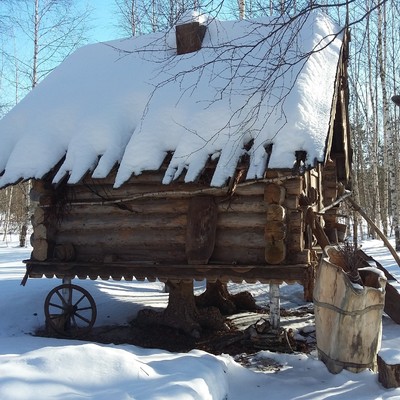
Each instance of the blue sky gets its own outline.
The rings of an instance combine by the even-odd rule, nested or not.
[[[116,14],[116,8],[114,0],[88,0],[89,5],[93,8],[94,12],[93,17],[93,21],[92,23],[95,28],[92,36],[94,42],[112,40],[121,37],[121,34],[116,27],[118,23],[118,18]]]

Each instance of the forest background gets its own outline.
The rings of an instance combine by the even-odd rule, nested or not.
[[[169,30],[185,12],[193,10],[208,14],[221,20],[250,19],[262,16],[272,16],[289,15],[292,22],[299,16],[317,9],[323,9],[342,27],[350,28],[351,39],[348,59],[350,121],[352,129],[353,162],[352,185],[353,198],[386,236],[395,236],[396,250],[400,250],[400,231],[399,226],[400,204],[400,173],[399,152],[400,109],[391,100],[393,95],[399,94],[400,26],[400,2],[396,0],[324,0],[320,2],[295,0],[81,0],[0,0],[0,118],[4,115],[71,53],[85,44],[124,37],[136,36],[152,32]],[[29,199],[30,182],[24,182],[0,190],[0,240],[6,241],[8,233],[20,233],[20,246],[25,246],[30,224],[31,207]],[[365,232],[357,213],[343,208],[343,220],[355,229],[354,236],[376,235],[373,231]]]

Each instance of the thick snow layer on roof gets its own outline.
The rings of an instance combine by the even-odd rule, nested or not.
[[[219,159],[211,185],[222,186],[233,173],[240,157],[245,153],[244,145],[251,140],[255,141],[249,151],[250,163],[247,179],[263,177],[267,160],[265,145],[274,144],[268,168],[292,168],[295,150],[305,150],[310,164],[316,159],[323,161],[341,41],[333,35],[340,30],[322,13],[314,13],[305,20],[300,18],[288,25],[279,20],[262,19],[254,21],[221,22],[216,20],[204,20],[207,28],[201,51],[176,56],[175,31],[85,46],[71,55],[0,121],[0,171],[5,171],[0,180],[0,187],[21,179],[40,178],[65,157],[54,179],[56,183],[68,174],[70,183],[77,183],[88,170],[97,178],[106,177],[115,164],[119,165],[115,185],[120,186],[132,175],[159,168],[169,151],[173,154],[164,178],[166,185],[183,173],[187,182],[195,180],[210,157]]]

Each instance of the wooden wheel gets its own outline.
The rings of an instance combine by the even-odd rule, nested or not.
[[[97,314],[96,306],[93,298],[88,291],[76,285],[70,284],[63,284],[56,287],[50,291],[46,298],[44,306],[44,311],[46,318],[46,323],[47,327],[64,336],[73,337],[81,336],[89,332],[95,322]]]

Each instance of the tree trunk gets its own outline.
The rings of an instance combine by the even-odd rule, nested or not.
[[[395,236],[395,247],[396,251],[400,251],[400,231],[398,215],[398,197],[396,183],[397,183],[396,174],[396,160],[394,147],[395,143],[392,126],[390,119],[390,114],[387,91],[386,74],[386,56],[385,52],[386,48],[385,7],[383,4],[383,12],[381,7],[378,8],[378,52],[379,72],[382,92],[383,110],[384,133],[387,138],[388,169],[389,175],[390,210],[392,219],[392,225]]]
[[[202,329],[220,330],[225,328],[224,319],[218,309],[214,307],[210,307],[203,309],[199,309],[196,304],[193,289],[193,281],[168,281],[169,299],[167,308],[163,311],[159,312],[150,309],[146,309],[139,311],[136,323],[150,325],[154,324],[168,326],[182,331],[187,334],[197,338],[200,337]]]
[[[3,241],[6,241],[10,222],[11,214],[11,209],[13,194],[13,188],[12,186],[8,189],[7,187],[6,192],[6,199],[8,200],[7,205],[5,216],[4,225],[4,230]]]
[[[372,181],[372,191],[370,198],[374,200],[372,209],[375,216],[374,221],[379,227],[380,225],[379,218],[382,223],[382,227],[386,236],[388,231],[387,204],[388,204],[387,189],[388,185],[386,168],[385,166],[386,154],[384,150],[383,174],[385,178],[383,180],[383,192],[382,206],[381,204],[379,192],[380,185],[379,184],[378,167],[379,163],[378,156],[378,147],[379,137],[378,120],[376,104],[377,102],[376,98],[377,94],[373,91],[374,86],[372,70],[372,57],[371,50],[372,46],[371,41],[370,15],[367,18],[367,45],[369,65],[368,72],[368,77],[369,97],[371,104],[371,119],[372,133],[370,155],[371,153]],[[360,151],[360,157],[364,159],[364,155]],[[366,107],[367,119],[368,121],[368,107]]]
[[[212,283],[207,282],[206,291],[201,295],[196,297],[196,302],[197,306],[202,308],[207,307],[217,307],[223,315],[230,315],[235,313],[240,310],[242,311],[247,310],[256,310],[257,306],[254,299],[250,293],[246,291],[238,293],[234,295],[230,294],[225,283],[224,284],[218,280]]]
[[[257,310],[256,302],[249,292],[243,292],[233,295],[230,294],[225,284],[219,281],[212,283],[207,283],[206,291],[202,295],[195,297],[193,290],[193,281],[168,281],[166,285],[168,289],[169,299],[167,307],[164,311],[160,312],[150,309],[145,309],[140,311],[135,322],[140,325],[162,325],[174,328],[194,337],[199,338],[203,329],[212,330],[224,330],[227,328],[222,314],[232,314],[239,310]]]

